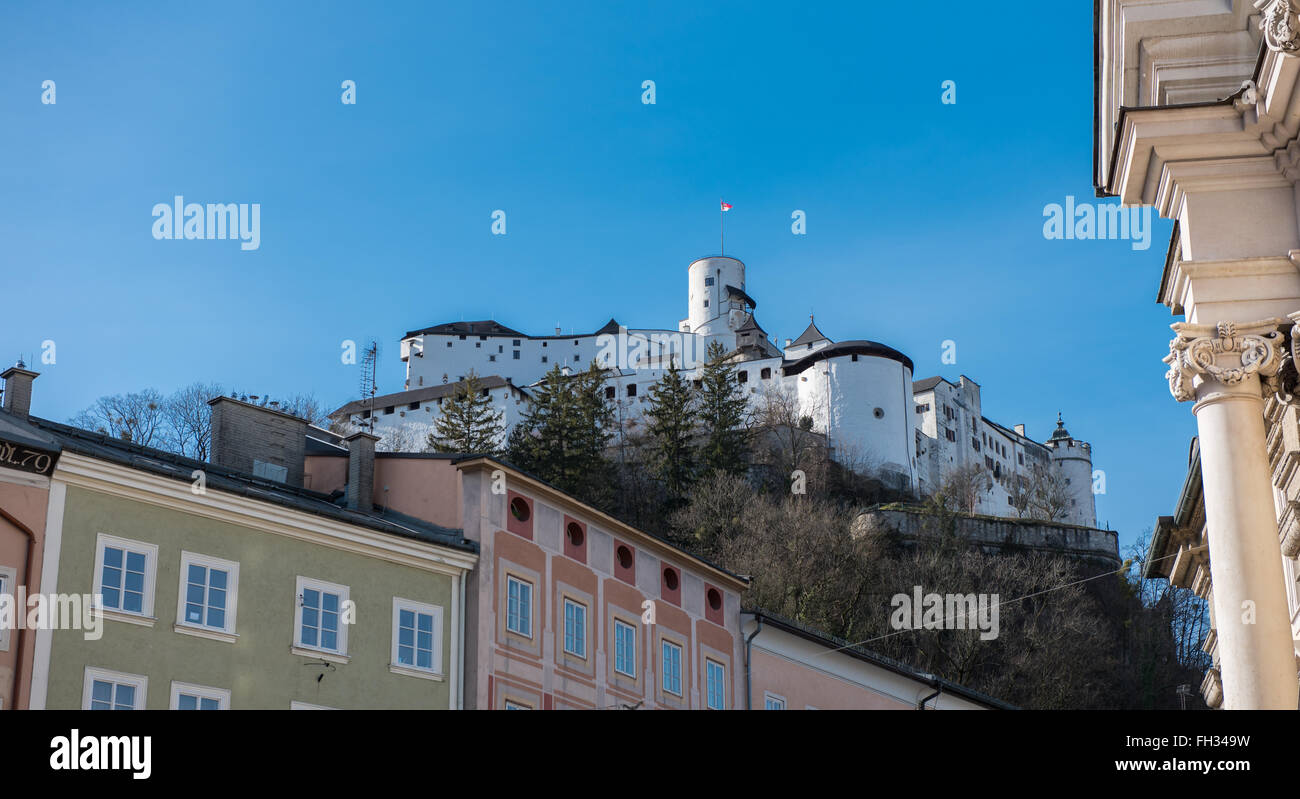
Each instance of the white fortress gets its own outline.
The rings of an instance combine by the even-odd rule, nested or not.
[[[580,371],[594,360],[610,370],[606,393],[621,424],[635,430],[649,401],[649,391],[672,359],[688,380],[696,380],[709,344],[718,340],[729,354],[756,410],[771,392],[781,393],[806,416],[840,462],[872,470],[897,487],[923,496],[942,483],[947,473],[970,464],[983,464],[993,476],[993,487],[981,497],[978,512],[1000,516],[1014,515],[1007,489],[1039,463],[1062,470],[1072,496],[1066,523],[1095,527],[1090,446],[1069,436],[1062,424],[1045,444],[1029,439],[1020,424],[1010,430],[981,416],[979,386],[964,376],[955,385],[937,376],[913,382],[913,362],[904,354],[883,344],[866,340],[831,341],[812,322],[800,336],[779,348],[755,320],[756,303],[746,291],[746,266],[736,258],[720,256],[698,259],[688,267],[688,314],[675,329],[626,329],[613,319],[593,333],[532,336],[491,321],[453,322],[409,332],[401,340],[401,358],[406,364],[405,391],[347,404],[331,416],[358,424],[373,423],[374,431],[397,449],[422,449],[444,398],[473,370],[496,407],[503,410],[507,433],[522,416],[532,386],[556,365]]]

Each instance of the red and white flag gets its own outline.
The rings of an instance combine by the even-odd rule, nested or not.
[[[721,211],[724,212],[731,209],[733,205],[726,203],[724,200],[721,204]]]

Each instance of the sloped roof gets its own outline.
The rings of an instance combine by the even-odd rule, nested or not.
[[[784,375],[790,376],[799,374],[817,362],[835,357],[850,355],[864,355],[889,359],[897,361],[910,371],[914,369],[913,363],[907,356],[892,348],[878,342],[863,340],[851,340],[829,345],[788,363],[782,367]]]
[[[403,537],[473,552],[478,552],[478,544],[463,537],[463,530],[445,527],[387,510],[358,511],[342,506],[343,497],[279,483],[242,472],[169,452],[124,441],[102,433],[96,433],[30,416],[28,422],[58,441],[63,452],[72,452],[190,484],[194,470],[203,470],[207,489],[223,491]]]
[[[945,382],[944,378],[939,376],[935,376],[913,382],[913,394],[920,393],[931,390],[940,382]]]
[[[446,323],[418,330],[406,332],[403,339],[426,334],[486,335],[487,336],[528,337],[523,333],[504,326],[492,320],[475,321]]]
[[[810,320],[810,324],[800,336],[792,342],[791,346],[796,346],[808,344],[823,340],[830,341],[816,326],[814,322]]]
[[[736,331],[737,333],[752,332],[766,333],[756,321],[755,317],[752,313],[747,315],[745,320],[742,324]]]
[[[407,405],[414,402],[423,402],[452,395],[464,381],[458,381],[440,385],[421,387],[415,389],[384,395],[378,395],[371,400],[353,400],[329,414],[330,418],[358,413],[368,408],[373,409],[390,406]],[[494,389],[509,385],[516,391],[526,395],[523,390],[501,377],[496,375],[478,378],[482,389]]]
[[[725,288],[729,296],[741,298],[751,308],[756,308],[757,302],[743,290],[734,286],[727,284]]]

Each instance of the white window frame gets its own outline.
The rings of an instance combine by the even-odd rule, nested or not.
[[[128,621],[137,619],[144,621],[151,626],[155,619],[154,612],[158,549],[156,544],[101,533],[96,536],[96,546],[92,593],[96,598],[95,603],[105,617]],[[146,563],[141,612],[130,611],[118,608],[108,608],[102,604],[104,556],[106,547],[112,547],[127,550],[134,550],[146,555]],[[125,584],[119,588],[119,592],[125,591]]]
[[[236,638],[239,577],[240,563],[182,550],[180,562],[180,570],[176,617],[176,625],[185,632],[217,633],[221,639],[233,642]],[[188,621],[185,616],[188,588],[188,573],[190,565],[226,571],[228,575],[226,592],[227,596],[224,627],[218,628],[207,625]],[[205,600],[204,609],[206,614],[207,587],[205,584]]]
[[[705,662],[705,696],[707,709],[725,710],[727,706],[727,667],[722,662],[706,657]],[[712,680],[711,667],[715,667],[721,674],[719,684],[721,695],[721,701],[718,707],[713,706],[711,698]]]
[[[105,681],[115,684],[129,685],[135,689],[133,710],[145,710],[148,681],[148,676],[113,671],[100,668],[87,666],[84,670],[82,710],[90,710],[94,681]],[[114,689],[114,701],[116,692]]]
[[[443,607],[397,597],[393,597],[393,606],[391,636],[390,672],[423,677],[442,677],[444,673],[442,669]],[[399,662],[399,631],[400,613],[403,609],[419,614],[431,615],[433,619],[432,642],[432,668],[426,668],[414,664],[408,665]]]
[[[507,575],[506,592],[506,606],[505,611],[507,632],[527,638],[532,640],[533,622],[533,601],[535,586],[529,581],[513,575]],[[517,583],[527,588],[528,592],[527,613],[528,628],[526,632],[514,629],[510,625],[510,589],[511,583]],[[521,609],[522,607],[522,593],[521,595]]]
[[[637,652],[638,630],[635,626],[615,617],[614,622],[614,672],[633,680],[637,679]],[[618,668],[618,645],[619,639],[618,630],[620,625],[628,629],[630,633],[631,649],[631,665],[634,672],[628,673]]]
[[[194,696],[200,699],[211,699],[218,702],[218,710],[229,710],[231,693],[229,690],[221,689],[194,684],[172,681],[171,683],[169,709],[174,710],[179,710],[179,699],[182,694]]]
[[[15,624],[19,613],[26,613],[26,609],[17,607],[17,591],[16,568],[0,566],[0,594],[8,594],[10,598],[9,602],[13,609]],[[7,652],[10,647],[11,634],[8,627],[0,626],[0,652]]]
[[[785,697],[771,692],[764,692],[764,710],[787,710],[787,704]],[[769,707],[769,704],[778,704],[780,707]]]
[[[291,701],[290,706],[290,710],[332,711],[338,709],[331,707],[318,705],[297,701]]]
[[[661,690],[666,694],[680,698],[684,698],[684,647],[680,644],[667,639],[661,639],[660,666],[660,673],[659,678]],[[668,687],[667,676],[668,678],[667,660],[665,653],[665,647],[673,647],[677,652],[677,691],[672,690]]]
[[[348,625],[344,620],[345,604],[350,600],[350,586],[332,583],[300,575],[296,577],[296,587],[294,599],[295,609],[293,635],[293,650],[300,650],[312,654],[318,653],[346,658],[348,651]],[[338,649],[331,649],[316,645],[305,644],[302,640],[302,625],[304,593],[308,589],[339,595],[339,612]]]
[[[564,616],[563,642],[562,646],[564,653],[585,660],[587,656],[587,648],[588,609],[586,605],[565,595],[562,601],[562,608]],[[582,652],[571,651],[568,647],[569,638],[568,609],[570,605],[581,612],[581,621],[580,636],[574,636],[580,639]]]
[[[521,710],[530,711],[535,709],[525,704],[508,699],[504,700],[504,710]]]

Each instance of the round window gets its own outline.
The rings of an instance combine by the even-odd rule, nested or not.
[[[527,501],[521,497],[516,497],[510,503],[510,512],[515,519],[521,522],[526,522],[530,518],[531,512]]]
[[[663,572],[664,584],[665,588],[670,591],[677,591],[679,584],[679,579],[675,570],[671,568],[665,568]]]
[[[875,418],[879,419],[884,417],[884,412],[882,408],[876,407],[873,412]]]
[[[584,540],[584,534],[581,525],[575,522],[572,522],[567,526],[566,533],[569,543],[573,546],[578,547],[582,545]]]

